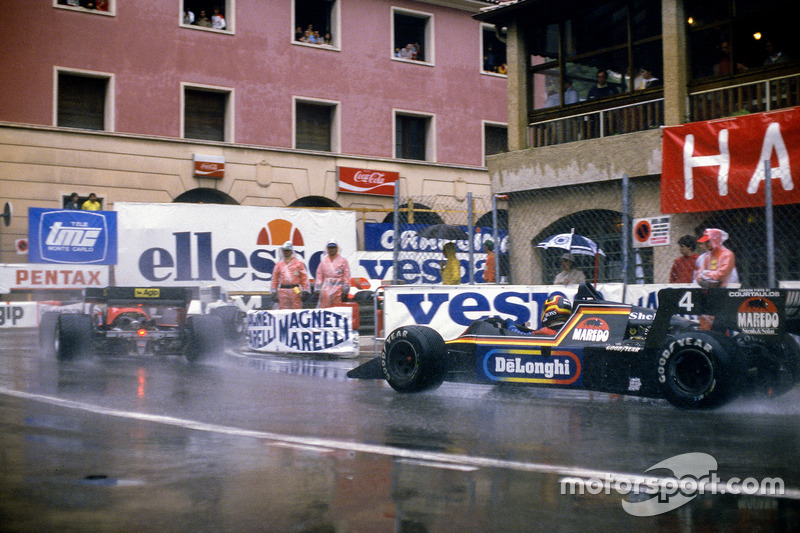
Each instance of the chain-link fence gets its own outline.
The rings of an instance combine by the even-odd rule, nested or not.
[[[713,181],[714,195],[695,186],[694,195],[706,195],[701,209],[687,200],[688,188],[683,182],[679,189],[667,187],[660,176],[624,178],[586,184],[529,190],[491,197],[468,196],[462,200],[440,196],[396,199],[396,281],[400,283],[440,283],[444,243],[455,242],[461,266],[461,283],[485,283],[487,261],[494,257],[497,282],[520,284],[551,284],[570,266],[564,264],[564,254],[571,253],[572,278],[599,282],[670,283],[674,262],[682,255],[677,241],[686,235],[695,246],[694,255],[704,253],[696,242],[707,228],[718,228],[728,236],[723,244],[735,254],[737,274],[743,287],[763,287],[800,279],[800,203],[786,203],[784,193],[792,189],[792,182],[781,168],[767,165],[751,177],[748,187],[738,188],[730,184],[724,191],[721,178]],[[483,246],[487,240],[495,244],[492,257]],[[772,199],[766,198],[765,183],[771,183]],[[455,233],[430,233],[435,226]]]

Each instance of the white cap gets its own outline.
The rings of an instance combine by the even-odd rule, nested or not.
[[[327,247],[331,247],[335,246],[338,247],[338,244],[336,239],[334,238],[330,238],[327,243]]]
[[[289,251],[293,250],[293,246],[291,241],[286,241],[281,247],[282,250],[289,250]]]

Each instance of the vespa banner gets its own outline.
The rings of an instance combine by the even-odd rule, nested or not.
[[[800,107],[787,110],[741,116],[728,119],[687,124],[663,128],[663,151],[661,197],[661,213],[697,212],[761,206],[765,205],[765,161],[769,161],[773,199],[775,205],[800,203],[800,183],[795,183],[800,175]]]
[[[544,285],[525,286],[517,285],[463,285],[458,287],[390,286],[385,287],[383,312],[385,335],[398,327],[406,325],[425,325],[437,330],[445,340],[456,338],[474,321],[485,317],[498,316],[504,319],[509,318],[518,323],[528,323],[535,329],[541,326],[540,316],[543,303],[550,296],[560,294],[574,300],[578,286],[557,287]],[[657,292],[668,285],[629,285],[626,290],[625,303],[653,309],[657,309]],[[603,297],[610,301],[622,302],[622,284],[601,284],[596,287]],[[681,285],[669,285],[676,288]]]
[[[219,286],[227,292],[268,292],[275,264],[282,258],[280,247],[286,241],[293,242],[295,255],[303,261],[312,279],[330,238],[336,238],[344,257],[356,249],[356,219],[354,211],[345,211],[199,204],[143,204],[116,202],[115,207],[118,214],[119,236],[119,263],[115,272],[118,285]]]

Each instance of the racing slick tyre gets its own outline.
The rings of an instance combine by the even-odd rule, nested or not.
[[[668,342],[659,357],[657,370],[659,386],[667,400],[674,405],[681,408],[700,409],[718,406],[733,398],[738,391],[741,374],[739,367],[734,358],[735,354],[726,340],[704,332],[685,332],[674,335]]]
[[[59,314],[57,322],[56,339],[54,345],[57,359],[63,361],[76,359],[76,358],[90,355],[92,351],[92,323],[91,316],[86,314],[79,314],[69,313],[67,314]]]
[[[446,369],[445,359],[447,352],[445,344],[440,334],[436,331],[430,328],[422,326],[404,326],[393,331],[386,339],[381,354],[381,365],[384,376],[391,387],[399,392],[418,392],[438,387],[443,382]]]
[[[223,324],[224,332],[226,339],[233,341],[240,340],[244,338],[245,325],[242,313],[236,305],[226,305],[213,308],[209,310],[209,314],[220,318]]]
[[[188,328],[189,332],[189,339],[185,354],[188,361],[193,361],[206,360],[219,357],[224,350],[224,328],[222,320],[219,316],[211,315],[197,315],[189,318]]]
[[[57,331],[59,312],[45,312],[42,316],[39,325],[39,346],[41,354],[46,358],[51,359],[56,356],[58,349],[58,338]]]

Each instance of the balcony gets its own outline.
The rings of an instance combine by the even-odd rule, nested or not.
[[[659,128],[664,122],[664,103],[661,89],[633,96],[626,95],[608,99],[582,102],[555,110],[549,109],[532,114],[528,130],[528,143],[531,148],[535,148],[583,140],[592,139]]]
[[[796,73],[775,76],[764,80],[763,71],[758,79],[754,80],[739,76],[737,84],[730,84],[730,80],[722,87],[719,82],[690,87],[689,104],[689,113],[690,121],[710,120],[750,113],[766,112],[800,105],[800,74]]]

